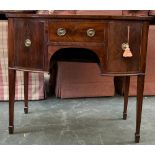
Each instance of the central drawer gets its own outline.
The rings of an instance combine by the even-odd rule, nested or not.
[[[57,20],[59,21],[50,21],[49,24],[49,40],[53,42],[97,42],[102,43],[104,42],[106,37],[107,23],[103,22],[90,22],[86,20],[87,21],[61,21]]]

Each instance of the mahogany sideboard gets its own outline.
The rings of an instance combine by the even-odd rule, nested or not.
[[[7,13],[8,21],[8,39],[9,61],[9,133],[13,135],[14,129],[14,108],[15,88],[16,70],[20,70],[24,71],[24,91],[25,105],[24,109],[25,113],[28,113],[28,72],[48,72],[51,58],[62,49],[68,49],[75,48],[80,50],[82,48],[94,53],[98,59],[98,63],[101,71],[101,75],[110,76],[124,76],[126,80],[125,81],[124,104],[123,119],[127,119],[128,94],[129,90],[130,76],[137,76],[137,97],[136,120],[135,142],[139,143],[140,137],[140,129],[142,109],[143,95],[145,72],[146,63],[147,45],[149,23],[152,19],[152,17],[118,16],[90,15],[45,15],[31,14],[11,13]]]

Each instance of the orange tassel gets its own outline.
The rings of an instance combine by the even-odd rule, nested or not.
[[[129,47],[129,38],[130,30],[130,26],[128,26],[128,39],[127,37],[128,42],[125,47],[124,50],[123,57],[132,57],[133,55]]]
[[[124,52],[123,55],[123,57],[132,57],[133,56],[132,52],[131,52],[129,47],[127,47]]]

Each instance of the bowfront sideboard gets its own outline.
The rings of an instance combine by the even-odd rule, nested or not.
[[[152,17],[143,17],[121,16],[86,15],[46,15],[11,13],[7,14],[9,24],[8,31],[9,59],[9,132],[11,135],[14,131],[14,108],[15,88],[16,70],[20,70],[24,71],[24,87],[25,105],[24,109],[25,113],[28,113],[28,72],[48,72],[51,58],[62,50],[66,51],[72,48],[81,49],[86,49],[86,50],[94,53],[98,60],[97,62],[99,65],[101,71],[101,75],[110,76],[124,76],[125,80],[124,104],[123,119],[127,119],[128,94],[129,90],[130,76],[137,76],[137,98],[136,121],[135,143],[140,141],[140,129],[142,109],[143,94],[146,62],[147,44],[149,23],[152,19]],[[83,54],[85,54],[85,50],[83,50]]]

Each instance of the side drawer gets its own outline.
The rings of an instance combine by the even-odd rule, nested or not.
[[[30,69],[34,69],[43,70],[44,66],[44,22],[39,21],[37,20],[33,20],[29,19],[25,20],[19,19],[15,19],[14,22],[14,36],[15,40],[14,40],[15,62],[15,66],[23,68],[22,67]]]

